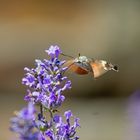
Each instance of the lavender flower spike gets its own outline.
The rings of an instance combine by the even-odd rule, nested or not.
[[[46,51],[50,56],[50,60],[43,59],[45,60],[42,60],[44,61],[38,60],[35,61],[36,65],[36,68],[32,68],[32,69],[27,68],[25,69],[27,73],[26,73],[24,78],[22,79],[22,83],[29,87],[27,94],[25,97],[25,100],[28,101],[32,101],[36,104],[38,103],[42,104],[45,108],[57,108],[61,105],[65,98],[63,94],[62,96],[62,92],[66,90],[71,88],[71,81],[67,80],[67,76],[63,76],[63,72],[67,69],[63,67],[64,61],[59,60],[58,56],[59,56],[61,52],[62,52],[58,46],[52,46]]]
[[[76,136],[76,129],[80,126],[78,121],[80,120],[77,118],[74,119],[74,124],[72,125],[71,126],[70,121],[73,116],[71,111],[69,110],[70,111],[66,111],[64,114],[64,115],[66,118],[66,124],[63,120],[61,116],[57,115],[54,116],[53,119],[56,130],[56,134],[55,136],[53,132],[49,130],[48,132],[48,129],[45,133],[45,135],[49,137],[52,140],[78,140],[79,138],[80,137]]]
[[[38,137],[39,139],[39,135],[40,135],[38,130],[34,128],[36,127],[34,126],[35,116],[35,109],[32,103],[29,103],[27,107],[22,109],[22,110],[17,113],[16,116],[11,119],[11,125],[10,129],[15,132],[18,133],[21,140],[39,140]]]

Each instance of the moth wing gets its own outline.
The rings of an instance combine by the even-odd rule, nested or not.
[[[96,60],[90,63],[90,65],[91,65],[94,76],[94,78],[96,78],[102,75],[108,71],[111,70],[105,67],[105,63],[108,63],[106,61],[102,60]]]
[[[64,65],[64,66],[69,67],[67,68],[74,72],[80,75],[88,74],[89,72],[85,69],[77,65],[75,61],[74,60],[76,59],[70,59],[72,60],[68,60]]]

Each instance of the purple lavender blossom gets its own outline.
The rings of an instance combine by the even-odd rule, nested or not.
[[[47,50],[46,51],[48,54],[49,55],[53,58],[56,57],[58,57],[61,52],[61,51],[57,45],[53,46],[54,45],[50,46],[51,47]]]
[[[66,62],[64,61],[60,61],[58,57],[62,51],[60,50],[58,46],[52,46],[47,50],[46,51],[50,57],[50,60],[48,60],[44,59],[43,61],[39,60],[36,60],[36,68],[33,69],[25,68],[26,73],[24,78],[22,79],[22,83],[29,87],[28,92],[27,90],[27,95],[25,96],[25,100],[28,101],[32,101],[35,103],[40,103],[47,108],[56,108],[60,106],[64,100],[65,98],[63,94],[62,96],[62,92],[70,88],[71,88],[71,81],[67,80],[67,77],[63,75],[67,68],[62,66]]]
[[[74,118],[74,123],[72,126],[70,122],[72,117],[73,117],[72,113],[69,109],[69,111],[66,111],[64,114],[64,115],[66,118],[66,122],[64,122],[61,116],[57,115],[56,114],[53,118],[55,129],[55,133],[54,135],[53,130],[49,131],[51,130],[48,131],[48,129],[45,134],[52,140],[78,140],[79,138],[79,137],[74,135],[76,135],[76,130],[79,126],[80,128],[79,122],[79,118]]]
[[[21,140],[40,140],[38,139],[40,134],[39,135],[39,130],[38,132],[36,128],[35,130],[34,122],[35,124],[34,120],[35,122],[35,111],[34,107],[32,103],[29,103],[27,108],[23,108],[21,111],[16,114],[16,116],[11,119],[11,127],[10,129],[15,132],[18,133]]]

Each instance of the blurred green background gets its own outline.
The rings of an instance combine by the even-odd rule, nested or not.
[[[71,55],[76,57],[79,53],[95,59],[103,59],[116,64],[119,66],[119,73],[109,72],[95,81],[91,74],[82,77],[68,71],[67,75],[72,81],[72,89],[65,93],[67,99],[62,108],[62,112],[66,109],[71,109],[77,116],[81,118],[81,127],[79,130],[79,134],[82,140],[130,140],[135,140],[140,139],[140,136],[134,132],[130,131],[132,127],[127,110],[129,110],[129,100],[134,91],[138,90],[140,86],[139,78],[140,80],[140,26],[140,1],[138,0],[86,0],[36,0],[0,0],[0,116],[1,120],[0,131],[0,140],[9,140],[14,139],[15,135],[8,130],[9,124],[9,118],[11,117],[14,110],[18,110],[26,104],[23,100],[23,98],[26,93],[26,87],[21,84],[21,80],[24,74],[23,68],[26,66],[33,67],[34,59],[42,59],[47,57],[44,51],[46,49],[53,44],[59,45],[65,54]],[[67,59],[69,58],[62,57],[62,59]]]

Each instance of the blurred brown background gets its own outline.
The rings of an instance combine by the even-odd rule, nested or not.
[[[113,72],[109,72],[97,80],[93,79],[92,75],[80,76],[70,73],[67,74],[72,81],[73,87],[71,91],[67,92],[68,96],[68,101],[65,101],[64,108],[71,108],[81,119],[81,123],[82,127],[79,131],[82,140],[86,139],[89,140],[124,140],[125,136],[127,132],[125,128],[128,124],[127,115],[125,115],[127,100],[133,92],[140,88],[140,72],[139,74],[140,68],[140,46],[139,48],[140,40],[140,27],[139,29],[140,21],[140,0],[105,0],[66,0],[23,0],[25,1],[19,0],[0,0],[0,107],[1,121],[2,123],[0,127],[0,139],[5,140],[10,140],[13,134],[8,131],[9,119],[12,115],[12,111],[19,109],[26,104],[23,100],[27,88],[21,85],[21,80],[24,74],[23,68],[26,66],[33,67],[34,59],[42,59],[46,57],[44,50],[53,44],[59,45],[65,54],[76,56],[80,53],[89,57],[97,59],[104,59],[118,65],[120,69],[118,73]]]

